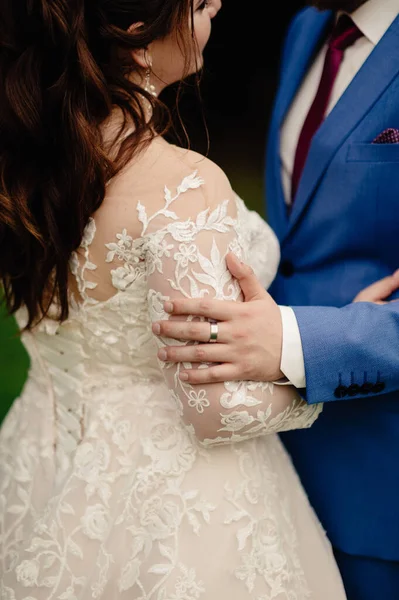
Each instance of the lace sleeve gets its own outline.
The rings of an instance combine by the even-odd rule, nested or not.
[[[175,193],[165,187],[164,206],[149,216],[142,204],[138,205],[139,219],[143,226],[143,236],[145,240],[148,282],[148,301],[152,321],[168,319],[169,315],[163,311],[163,302],[167,299],[179,297],[192,298],[210,297],[232,301],[241,301],[240,288],[227,269],[225,259],[227,252],[232,251],[246,260],[245,236],[241,234],[236,201],[233,193],[227,189],[219,204],[210,198],[203,181],[194,173],[185,178]],[[193,386],[179,379],[181,364],[161,363],[168,386],[177,404],[183,420],[186,425],[205,446],[237,441],[256,436],[311,426],[320,413],[321,405],[308,406],[291,386],[274,386],[270,383],[242,381]],[[156,340],[159,345],[176,345],[176,340],[164,339]],[[184,364],[184,368],[207,368],[207,365]]]

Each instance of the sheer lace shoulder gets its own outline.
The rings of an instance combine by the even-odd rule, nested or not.
[[[181,184],[186,185],[185,178],[195,172],[202,181],[207,180],[207,193],[210,199],[220,197],[229,187],[229,183],[223,172],[213,163],[196,152],[182,149],[167,143],[161,138],[156,138],[140,156],[130,163],[114,178],[109,182],[105,199],[100,208],[93,216],[86,227],[80,247],[72,256],[70,263],[71,273],[71,288],[74,292],[74,297],[86,305],[106,300],[115,294],[117,290],[124,287],[128,282],[121,282],[119,276],[123,274],[120,269],[115,272],[115,256],[126,265],[126,269],[130,271],[130,281],[133,276],[131,268],[132,262],[138,262],[143,238],[156,228],[159,221],[158,211],[164,208],[166,190],[179,196],[173,199],[174,206],[178,205],[179,217],[183,219],[193,216],[196,208],[191,198],[189,205],[185,200],[187,190],[177,189]],[[149,223],[143,223],[141,219],[144,209],[150,216]]]

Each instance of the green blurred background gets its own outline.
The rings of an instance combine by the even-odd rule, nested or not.
[[[0,422],[6,413],[14,398],[19,394],[24,382],[29,364],[29,359],[20,341],[16,324],[14,319],[6,315],[3,307],[0,311]]]
[[[277,85],[279,61],[283,39],[288,23],[295,11],[302,6],[303,2],[292,0],[288,3],[281,3],[273,7],[273,16],[259,18],[255,4],[248,10],[225,0],[223,9],[214,22],[213,33],[205,54],[205,72],[202,84],[203,105],[211,144],[208,153],[204,127],[197,125],[202,122],[200,106],[188,93],[182,104],[182,114],[189,133],[192,148],[205,153],[225,170],[238,194],[243,198],[249,207],[256,210],[265,217],[263,182],[264,177],[265,143],[268,122]],[[0,310],[0,423],[14,399],[20,392],[26,377],[29,361],[25,351],[19,339],[14,319],[6,316],[4,308]],[[165,103],[173,105],[173,89],[164,93]]]

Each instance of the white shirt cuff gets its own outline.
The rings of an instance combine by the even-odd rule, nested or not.
[[[303,351],[302,346],[299,328],[295,314],[292,308],[287,306],[279,306],[282,321],[283,333],[281,368],[282,373],[284,374],[288,381],[281,380],[281,385],[289,383],[295,386],[296,388],[301,389],[306,387],[306,380]]]

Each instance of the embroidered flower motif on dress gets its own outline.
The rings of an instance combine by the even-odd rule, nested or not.
[[[105,301],[93,300],[101,285],[88,279],[98,267],[92,258],[96,239],[96,221],[91,218],[85,230],[79,252],[72,255],[70,265],[81,297],[79,305],[72,306],[70,318],[50,334],[43,325],[22,337],[31,355],[31,373],[20,398],[16,400],[2,427],[0,438],[0,597],[4,600],[110,600],[219,600],[220,585],[229,599],[305,600],[311,592],[300,560],[304,539],[298,539],[294,516],[301,506],[312,530],[316,523],[290,464],[274,432],[312,425],[321,408],[307,405],[286,388],[254,382],[238,382],[192,387],[178,378],[181,366],[157,361],[157,347],[184,342],[154,338],[150,321],[170,318],[163,310],[163,300],[172,297],[214,297],[231,301],[240,299],[240,289],[226,268],[225,255],[231,250],[250,263],[266,287],[273,280],[279,260],[277,241],[267,225],[231,193],[208,205],[204,200],[205,181],[196,170],[183,178],[174,190],[160,184],[160,198],[138,201],[135,233],[129,221],[96,253],[103,256],[115,294]]]

